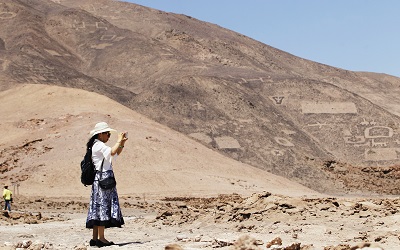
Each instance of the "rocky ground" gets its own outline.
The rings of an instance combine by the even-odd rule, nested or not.
[[[107,248],[144,249],[283,249],[287,250],[308,249],[338,250],[357,249],[381,250],[396,249],[400,242],[398,223],[400,219],[400,198],[367,197],[363,198],[345,197],[309,198],[294,198],[264,192],[245,197],[235,194],[204,198],[190,197],[173,197],[155,200],[146,200],[142,197],[120,197],[126,224],[121,228],[106,229],[106,236],[118,245]],[[19,197],[13,204],[14,211],[10,213],[3,212],[1,217],[0,236],[0,246],[5,249],[23,248],[28,249],[90,249],[88,242],[91,236],[91,231],[84,228],[87,201],[78,199],[52,198],[45,199]]]

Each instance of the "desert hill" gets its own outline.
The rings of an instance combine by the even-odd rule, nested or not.
[[[188,16],[164,12],[133,4],[108,0],[92,1],[0,0],[0,64],[0,89],[4,90],[28,83],[55,85],[95,92],[108,97],[130,109],[196,140],[211,149],[235,160],[290,179],[322,192],[373,192],[398,194],[398,169],[400,109],[398,103],[400,79],[382,74],[353,72],[320,64],[297,57],[216,25],[200,21]],[[75,148],[64,145],[77,160],[82,148],[82,141],[74,141]],[[74,113],[74,99],[62,98],[65,110]],[[120,108],[106,110],[115,120]],[[5,145],[21,145],[10,139]],[[71,157],[67,157],[69,164],[73,163]],[[88,121],[86,131],[91,130]],[[11,108],[11,113],[19,110]],[[79,131],[83,128],[76,125]]]
[[[89,132],[97,121],[106,121],[118,130],[130,132],[130,137],[122,155],[117,159],[115,170],[118,181],[118,190],[121,195],[134,195],[152,197],[181,195],[206,196],[228,193],[248,194],[268,190],[278,194],[297,196],[306,194],[318,196],[316,192],[283,178],[254,167],[239,162],[217,153],[195,141],[165,126],[159,124],[104,96],[83,90],[36,84],[21,85],[0,93],[2,119],[0,123],[4,134],[2,138],[0,156],[2,164],[2,180],[20,184],[19,189],[20,194],[31,196],[43,196],[58,197],[62,196],[85,197],[89,195],[90,187],[85,187],[79,182],[80,174],[79,163],[85,152],[85,145],[89,137]],[[112,145],[117,138],[114,134],[108,144]]]

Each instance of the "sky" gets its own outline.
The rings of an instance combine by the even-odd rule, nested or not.
[[[124,0],[125,1],[160,10],[180,14],[184,14],[203,21],[209,22],[245,35],[263,43],[303,58],[347,70],[383,73],[400,77],[400,0],[246,0]]]

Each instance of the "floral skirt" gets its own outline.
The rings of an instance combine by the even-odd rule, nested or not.
[[[86,228],[93,228],[93,226],[105,226],[106,228],[113,227],[121,227],[124,223],[123,217],[121,211],[116,187],[106,190],[99,187],[98,181],[100,178],[100,174],[99,170],[96,174],[95,180],[92,186],[91,196],[90,198],[89,209],[86,222]],[[109,176],[114,176],[113,170],[110,170],[102,173],[102,178],[106,178]]]

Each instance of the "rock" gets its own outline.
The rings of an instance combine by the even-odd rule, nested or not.
[[[367,243],[361,243],[357,245],[350,248],[350,250],[382,250],[384,249],[375,244]]]
[[[349,250],[350,248],[350,246],[349,245],[345,245],[341,244],[342,245],[334,246],[328,246],[323,249],[325,250]]]
[[[176,239],[179,241],[187,241],[188,240],[188,236],[184,234],[180,234],[176,236]]]
[[[284,248],[284,250],[301,250],[300,245],[302,244],[300,243],[293,243],[293,244],[289,246]]]
[[[31,246],[32,245],[32,241],[28,240],[24,240],[22,243],[22,247],[25,248],[27,248]]]
[[[280,237],[276,237],[276,238],[266,244],[266,247],[269,248],[274,245],[281,246],[282,244],[282,239]]]
[[[87,250],[87,247],[83,245],[79,245],[75,247],[74,246],[74,250]]]
[[[261,250],[260,246],[259,248],[258,246],[260,242],[253,238],[247,235],[243,235],[245,236],[241,236],[238,240],[234,242],[232,250],[240,250],[244,249],[249,250]]]
[[[360,211],[359,213],[359,217],[362,218],[367,218],[373,215],[372,214],[370,211]]]
[[[233,245],[233,243],[228,241],[229,240],[221,239],[214,239],[214,242],[212,244],[213,247],[224,247],[228,246]]]
[[[165,250],[183,250],[183,249],[180,245],[176,244],[170,244],[166,246],[165,245]]]
[[[370,209],[374,209],[378,210],[383,208],[382,207],[381,205],[378,205],[369,201],[363,201],[365,202],[360,202],[361,205],[366,208]]]

